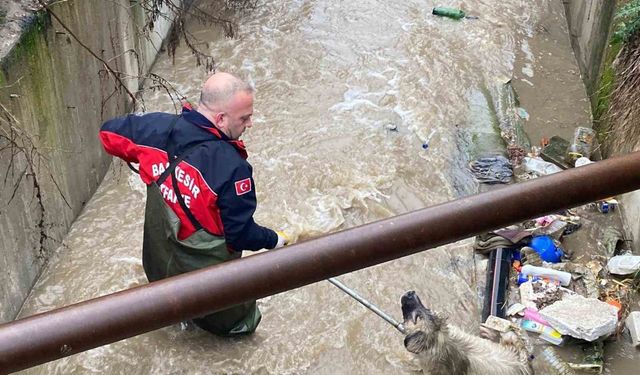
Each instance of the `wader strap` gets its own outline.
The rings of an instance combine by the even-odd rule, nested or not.
[[[187,216],[196,230],[196,231],[204,228],[202,226],[190,210],[186,205],[181,194],[180,194],[178,185],[176,177],[174,171],[171,172],[172,178],[172,183],[174,191],[176,194],[177,199],[184,212]],[[196,147],[194,146],[186,151],[189,151]],[[200,143],[195,146],[198,146],[202,144]]]
[[[183,211],[187,216],[193,226],[197,230],[203,229],[203,227],[186,205],[182,196],[180,193],[176,177],[174,171],[177,165],[189,154],[197,147],[208,141],[204,141],[195,144],[188,148],[178,156],[174,156],[172,151],[170,151],[170,147],[165,146],[170,163],[166,170],[161,175],[156,182],[160,186],[168,177],[170,174],[172,177],[172,185],[177,199]],[[178,115],[171,123],[171,130],[167,142],[168,144],[171,139],[175,125],[178,120],[182,115]]]

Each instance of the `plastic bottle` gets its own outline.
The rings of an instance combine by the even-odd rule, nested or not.
[[[563,340],[562,335],[556,330],[549,326],[530,320],[524,319],[521,323],[521,327],[526,330],[532,332],[538,333],[541,335],[539,337],[544,340],[554,344],[555,345],[560,345]]]
[[[458,20],[464,18],[465,16],[465,12],[459,9],[446,7],[434,7],[432,11],[432,14],[436,15],[450,18]]]
[[[571,144],[567,149],[565,157],[565,161],[571,166],[575,166],[575,162],[579,159],[585,156],[579,152],[578,146],[575,144]]]
[[[594,163],[589,158],[585,157],[579,157],[575,162],[575,167],[579,167]]]
[[[530,281],[538,281],[543,280],[542,278],[538,277],[528,276],[524,275],[521,273],[519,273],[518,276],[517,281],[517,285],[521,285],[523,283]]]
[[[546,326],[550,326],[550,324],[545,320],[541,317],[537,311],[531,308],[526,308],[524,312],[524,319],[527,320],[539,323]]]
[[[524,265],[521,270],[521,274],[528,276],[537,276],[541,277],[559,281],[561,285],[566,286],[570,285],[571,278],[571,274],[567,272],[541,267],[538,267],[530,265]]]
[[[593,142],[595,137],[595,133],[593,129],[584,127],[579,127],[575,129],[574,136],[572,144],[568,147],[567,152],[564,160],[572,166],[574,166],[577,159],[584,157],[589,158],[591,155],[591,151],[593,146]]]
[[[436,129],[432,129],[432,130],[428,136],[427,137],[422,146],[423,149],[428,149],[430,145],[431,139],[436,132]]]
[[[525,318],[521,323],[521,327],[526,330],[531,332],[542,333],[546,334],[550,336],[555,336],[561,339],[561,334],[553,328],[545,324],[531,320]],[[529,315],[530,317],[532,313],[530,311]],[[538,316],[539,319],[543,319],[542,318]]]
[[[558,375],[575,375],[575,372],[570,368],[568,364],[557,355],[555,351],[552,347],[546,347],[542,352],[543,357],[554,371]]]

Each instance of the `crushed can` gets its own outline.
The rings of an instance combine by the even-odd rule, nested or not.
[[[609,213],[610,209],[610,205],[606,201],[602,201],[597,203],[597,207],[600,212],[605,214]]]

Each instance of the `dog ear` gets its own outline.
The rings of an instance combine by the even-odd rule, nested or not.
[[[426,348],[427,344],[427,334],[422,331],[416,331],[407,335],[404,340],[404,344],[406,349],[410,352],[417,354],[421,352]]]

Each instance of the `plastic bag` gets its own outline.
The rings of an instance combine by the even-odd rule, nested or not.
[[[554,164],[550,163],[538,158],[525,157],[522,164],[526,171],[536,172],[539,175],[546,175],[562,171],[562,169]]]
[[[510,182],[513,174],[511,162],[506,157],[499,155],[497,156],[480,158],[469,163],[469,168],[479,182],[490,184],[502,183],[505,184]]]
[[[640,256],[626,255],[621,255],[610,258],[607,264],[607,267],[610,273],[618,275],[628,275],[637,272],[640,268]]]

